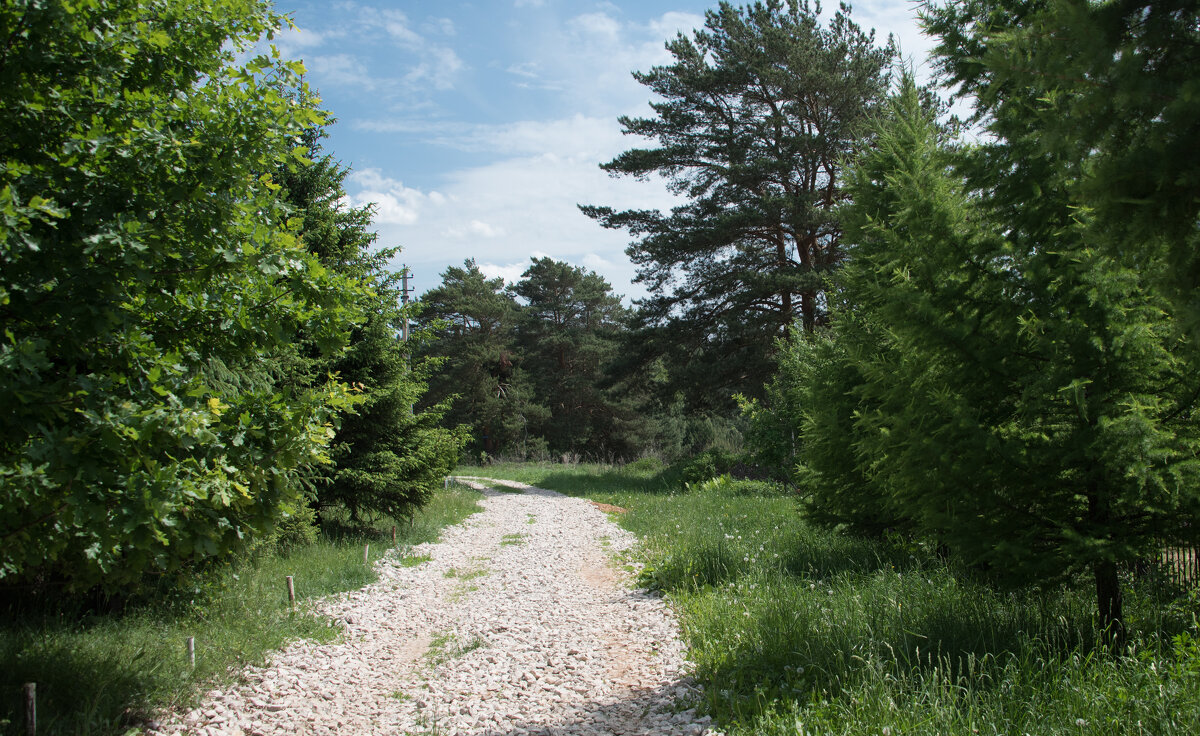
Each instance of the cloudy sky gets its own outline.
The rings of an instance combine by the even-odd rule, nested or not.
[[[438,284],[444,268],[474,257],[486,273],[517,279],[532,257],[549,256],[594,270],[610,280],[616,292],[630,297],[645,295],[624,252],[629,238],[622,232],[606,231],[577,211],[577,203],[668,208],[672,200],[660,183],[610,178],[597,166],[642,141],[622,136],[617,116],[649,114],[647,90],[632,79],[630,72],[669,62],[665,40],[703,25],[704,11],[717,3],[694,0],[399,0],[368,2],[276,0],[276,11],[290,15],[296,27],[277,36],[275,43],[286,56],[304,60],[310,84],[337,119],[325,147],[352,170],[346,189],[353,204],[375,203],[380,244],[404,247],[394,266],[409,265],[418,295]],[[916,4],[907,0],[872,0],[855,4],[852,18],[884,40],[890,32],[919,69],[930,42],[919,33],[915,19]]]

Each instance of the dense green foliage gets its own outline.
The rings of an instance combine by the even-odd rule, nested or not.
[[[320,150],[326,122],[300,77],[301,67],[271,52],[237,65],[234,58],[285,21],[260,1],[89,3],[60,0],[47,3],[19,2],[0,11],[0,35],[9,39],[0,61],[8,103],[0,113],[3,219],[0,288],[0,582],[121,586],[263,542],[312,537],[310,501],[326,509],[410,517],[455,463],[462,438],[438,425],[442,406],[413,414],[432,365],[407,363],[395,277],[385,268],[394,251],[372,251],[371,209],[344,206],[346,170]]]
[[[1121,134],[1082,115],[1076,123],[1069,113],[1097,105],[1093,85],[1061,46],[1044,46],[1040,39],[1076,15],[1070,4],[1021,6],[984,2],[929,9],[931,27],[942,34],[941,67],[976,96],[978,117],[990,135],[972,146],[954,143],[909,80],[901,87],[871,141],[847,171],[849,204],[842,212],[848,261],[837,280],[840,314],[830,341],[793,341],[785,365],[776,390],[801,408],[790,419],[801,436],[798,457],[817,519],[876,533],[889,529],[913,531],[1000,582],[1054,584],[1087,569],[1094,579],[1099,618],[1107,636],[1120,641],[1123,623],[1121,570],[1158,557],[1164,545],[1195,544],[1200,508],[1200,435],[1195,421],[1200,386],[1173,254],[1183,239],[1194,238],[1196,212],[1173,203],[1170,188],[1139,205],[1155,210],[1156,227],[1128,208],[1132,183],[1155,159],[1132,162],[1125,156],[1144,145],[1171,147],[1171,137],[1141,115],[1144,98],[1130,90],[1131,113]],[[1195,24],[1171,38],[1134,26],[1109,53],[1155,54],[1142,45],[1151,36],[1164,56],[1195,45]],[[1125,174],[1110,177],[1113,156],[1124,160]],[[1170,90],[1177,73],[1163,69],[1163,84]],[[1153,11],[1133,15],[1156,28]],[[1092,20],[1102,25],[1112,20],[1100,12]]]
[[[7,3],[0,12],[0,81],[7,101],[0,111],[0,329],[0,539],[0,578],[117,583],[237,548],[300,503],[298,472],[325,457],[332,412],[347,405],[345,387],[327,379],[306,387],[278,385],[273,363],[302,332],[324,350],[338,347],[355,315],[352,306],[359,284],[322,266],[301,244],[270,173],[303,155],[291,145],[302,129],[320,122],[320,114],[280,90],[299,87],[298,65],[261,55],[235,67],[234,55],[281,21],[259,1],[98,3],[57,1]]]
[[[631,394],[606,387],[607,369],[617,352],[627,312],[604,278],[578,267],[546,258],[534,259],[519,281],[505,290],[500,279],[487,280],[472,260],[462,268],[450,267],[443,275],[443,283],[422,296],[422,322],[432,335],[424,354],[444,359],[446,368],[432,379],[428,402],[453,401],[446,420],[469,426],[482,457],[517,456],[521,458],[545,456],[629,457],[638,455],[647,429],[635,410]]]
[[[1038,151],[1053,155],[1056,164],[1074,163],[1071,196],[1087,210],[1093,230],[1104,233],[1107,246],[1135,250],[1137,268],[1168,293],[1189,330],[1200,327],[1200,163],[1200,99],[1195,69],[1200,60],[1200,6],[1187,1],[1110,0],[1106,2],[1018,2],[1011,0],[962,0],[931,8],[926,20],[929,31],[941,39],[935,55],[943,79],[976,99],[978,113],[1006,143],[998,150],[1019,150],[1031,157]],[[997,168],[977,170],[985,177],[975,185],[1008,189],[1005,197],[1030,199],[1020,186],[1037,172],[1015,171],[1001,182]]]
[[[732,393],[759,395],[775,341],[799,321],[807,330],[827,320],[823,276],[841,261],[840,229],[834,209],[842,202],[842,157],[852,149],[878,102],[885,96],[893,46],[880,47],[850,19],[845,5],[823,26],[807,2],[771,0],[737,9],[725,1],[706,15],[705,28],[667,43],[673,63],[634,76],[657,96],[651,118],[621,117],[625,132],[652,140],[657,148],[631,149],[601,167],[613,174],[643,177],[660,173],[686,202],[668,212],[585,206],[582,210],[608,228],[626,229],[638,239],[627,250],[652,296],[638,305],[638,330],[631,336],[628,363],[664,358],[672,374],[666,397],[682,391],[693,406],[728,410]]]
[[[528,454],[529,423],[539,423],[549,413],[545,407],[532,401],[532,388],[515,351],[513,336],[520,309],[511,295],[506,292],[502,278],[487,279],[473,260],[467,260],[462,267],[450,267],[443,274],[443,283],[422,295],[420,322],[432,337],[422,348],[423,354],[444,360],[443,369],[431,379],[426,402],[436,404],[454,398],[444,420],[448,426],[466,426],[472,429],[474,455],[483,452],[493,457],[505,452],[515,452],[525,458]]]
[[[37,682],[39,734],[125,734],[162,708],[191,708],[205,690],[229,682],[241,665],[260,663],[268,652],[298,638],[330,642],[341,630],[328,620],[290,609],[283,576],[292,575],[302,612],[306,600],[359,588],[377,579],[373,567],[363,563],[363,545],[369,543],[371,564],[390,552],[390,524],[397,524],[399,556],[411,545],[436,541],[442,529],[479,510],[479,493],[455,485],[438,491],[412,519],[382,519],[375,529],[356,526],[353,533],[339,533],[337,524],[328,524],[316,542],[280,552],[264,547],[237,562],[210,566],[194,576],[187,588],[151,591],[119,613],[97,613],[79,600],[27,597],[19,604],[8,601],[0,609],[0,733],[25,733],[21,682]],[[196,667],[191,669],[184,653],[187,637],[196,639]]]
[[[606,365],[612,361],[618,346],[616,339],[626,312],[604,278],[578,267],[546,258],[534,260],[511,291],[524,302],[515,342],[528,368],[535,395],[549,410],[548,417],[530,429],[545,438],[552,452],[627,457],[636,453],[636,435],[622,423],[633,421],[632,411],[621,408],[615,396],[600,389]]]
[[[1076,577],[1051,590],[999,591],[923,545],[867,540],[817,528],[800,519],[804,506],[781,492],[730,482],[694,483],[690,493],[652,462],[621,466],[492,466],[487,475],[515,479],[622,507],[619,522],[640,537],[641,581],[663,591],[676,608],[702,693],[698,703],[731,735],[872,734],[1190,734],[1200,728],[1200,648],[1192,604],[1170,605],[1149,589],[1136,589],[1128,604],[1132,657],[1109,657],[1096,647],[1097,631],[1088,583]]]
[[[353,408],[339,415],[329,464],[320,469],[314,481],[315,505],[325,511],[335,507],[347,510],[355,521],[366,513],[405,518],[421,506],[457,461],[463,438],[457,432],[438,426],[446,407],[436,403],[416,413],[412,410],[425,393],[427,380],[434,364],[424,361],[410,366],[410,346],[402,340],[403,320],[408,316],[401,307],[400,275],[387,271],[387,265],[399,249],[371,249],[377,236],[370,229],[371,207],[346,207],[343,183],[349,172],[321,149],[324,127],[311,127],[300,140],[312,162],[305,166],[284,168],[278,175],[284,197],[302,218],[303,244],[329,269],[369,288],[345,297],[356,299],[356,311],[364,316],[350,331],[348,349],[333,355],[323,355],[313,340],[306,338],[293,345],[295,353],[284,366],[288,383],[304,386],[315,384],[332,375],[353,387],[357,399]]]

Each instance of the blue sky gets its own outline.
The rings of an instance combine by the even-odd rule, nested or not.
[[[308,80],[336,119],[325,148],[353,171],[345,184],[352,204],[374,203],[380,244],[404,247],[396,263],[410,266],[418,295],[438,284],[444,268],[474,257],[485,272],[515,280],[533,257],[549,256],[597,271],[627,298],[645,295],[624,252],[629,236],[603,229],[577,211],[576,203],[632,207],[669,207],[673,201],[660,182],[609,178],[597,166],[642,141],[621,136],[618,115],[648,115],[649,93],[632,79],[630,72],[669,62],[665,40],[702,25],[704,12],[717,3],[688,0],[524,0],[328,2],[277,0],[276,10],[291,17],[297,28],[277,35],[275,43],[286,56],[304,60]],[[856,4],[851,17],[883,39],[892,32],[919,68],[930,42],[918,33],[914,3],[903,0],[874,0]]]

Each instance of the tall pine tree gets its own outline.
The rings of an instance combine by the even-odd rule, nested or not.
[[[674,62],[634,76],[660,99],[651,103],[653,118],[621,117],[626,133],[653,140],[657,147],[631,149],[601,167],[614,175],[666,177],[671,189],[687,201],[667,212],[586,206],[581,209],[606,227],[627,230],[638,239],[627,250],[652,296],[640,304],[637,340],[648,360],[665,355],[671,362],[674,391],[684,390],[695,405],[727,406],[732,393],[760,394],[775,342],[798,322],[808,330],[826,321],[825,274],[841,261],[840,227],[834,210],[843,200],[841,163],[887,90],[893,46],[880,47],[850,19],[845,5],[823,27],[808,2],[772,0],[738,9],[726,2],[706,14],[705,28],[667,43]]]
[[[423,403],[432,404],[450,401],[450,408],[444,420],[447,426],[466,426],[470,428],[472,449],[492,457],[514,454],[523,457],[527,456],[530,425],[537,426],[548,416],[548,410],[533,400],[532,390],[515,343],[515,329],[520,310],[512,296],[506,292],[502,278],[487,279],[473,260],[467,260],[462,267],[449,267],[442,275],[442,283],[421,296],[420,323],[432,338],[421,347],[422,354],[442,360],[442,369],[430,378],[430,391]]]
[[[633,452],[625,426],[634,417],[600,387],[605,367],[614,356],[626,312],[611,287],[600,275],[548,258],[535,259],[511,291],[526,301],[518,328],[517,341],[539,397],[551,412],[537,428],[552,450],[599,457],[627,457]]]

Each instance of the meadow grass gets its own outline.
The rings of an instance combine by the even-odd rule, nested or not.
[[[802,518],[800,503],[783,492],[735,493],[738,484],[701,484],[690,492],[646,467],[502,465],[476,469],[473,474],[513,479],[627,508],[618,521],[641,538],[642,584],[665,592],[678,614],[703,697],[698,704],[732,734],[1200,734],[1200,656],[1196,598],[1173,600],[1144,589],[1127,591],[1126,611],[1132,643],[1126,656],[1114,656],[1098,646],[1091,589],[1086,579],[1050,589],[997,590],[918,545],[862,540],[811,527]]]
[[[372,527],[335,525],[325,530],[317,543],[282,552],[261,553],[196,573],[187,585],[165,588],[116,614],[97,613],[93,604],[65,599],[38,599],[14,603],[0,614],[0,733],[25,733],[21,683],[37,682],[38,734],[123,734],[158,709],[189,707],[203,689],[229,680],[241,665],[261,661],[267,652],[299,638],[330,642],[341,633],[331,622],[304,612],[303,600],[362,587],[377,578],[362,556],[368,543],[372,563],[391,549],[391,527],[395,522],[400,556],[413,545],[436,540],[441,529],[479,510],[479,493],[454,485],[438,493],[411,521],[380,520]],[[291,574],[300,606],[290,607],[284,579]],[[185,649],[188,636],[195,639],[196,665],[191,668]]]

